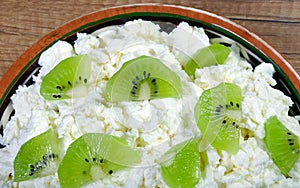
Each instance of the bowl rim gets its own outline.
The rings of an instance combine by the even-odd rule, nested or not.
[[[74,19],[53,30],[41,38],[23,53],[12,65],[3,76],[0,82],[0,103],[5,99],[12,88],[12,85],[20,79],[22,73],[26,71],[34,61],[37,55],[42,52],[45,48],[61,38],[68,33],[77,29],[86,24],[123,14],[127,14],[139,12],[148,13],[162,13],[178,15],[214,25],[237,35],[237,36],[256,48],[272,60],[284,73],[298,93],[300,93],[300,77],[293,66],[273,47],[267,42],[256,34],[245,27],[225,17],[209,11],[178,5],[151,3],[144,3],[140,4],[133,4],[110,7],[98,10]]]

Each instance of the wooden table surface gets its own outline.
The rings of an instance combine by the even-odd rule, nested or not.
[[[294,66],[299,74],[300,70],[300,0],[197,0],[157,0],[153,1],[137,0],[41,0],[30,0],[26,1],[14,0],[1,0],[0,9],[0,78],[21,54],[28,48],[46,34],[66,22],[91,12],[99,10],[103,8],[126,4],[141,3],[159,3],[183,5],[210,11],[229,18],[246,27],[257,34],[264,39],[274,47]]]

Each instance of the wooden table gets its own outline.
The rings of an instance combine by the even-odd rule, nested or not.
[[[248,28],[263,38],[279,51],[296,69],[299,74],[300,70],[300,0],[263,0],[193,0],[161,0],[150,1],[144,0],[83,0],[32,0],[28,1],[10,0],[1,0],[0,9],[0,78],[21,54],[28,48],[46,34],[66,22],[88,13],[104,8],[113,6],[126,4],[154,2],[158,3],[177,4],[202,9],[216,13],[229,18]]]

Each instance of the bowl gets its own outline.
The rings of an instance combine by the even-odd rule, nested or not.
[[[137,4],[135,5],[129,5],[110,8],[91,13],[69,22],[56,29],[45,36],[22,54],[5,74],[0,82],[0,115],[1,123],[0,134],[3,134],[3,129],[5,129],[5,125],[9,119],[14,113],[11,103],[11,97],[20,85],[29,85],[33,84],[33,76],[38,74],[40,68],[38,61],[41,53],[47,49],[57,41],[62,40],[66,41],[72,44],[77,39],[76,33],[80,32],[87,33],[91,33],[101,28],[116,25],[121,25],[128,21],[139,19],[149,20],[159,24],[163,31],[168,32],[175,28],[180,22],[185,21],[190,25],[204,28],[205,31],[209,38],[222,37],[228,38],[235,42],[246,50],[250,62],[253,68],[263,62],[271,63],[274,67],[276,71],[272,77],[278,82],[275,87],[291,98],[294,103],[289,110],[289,115],[292,116],[300,115],[300,78],[298,74],[295,70],[280,53],[265,41],[255,34],[244,27],[228,19],[213,13],[202,10],[187,7],[171,5],[143,4]]]
[[[299,95],[300,89],[300,77],[296,71],[280,53],[265,41],[255,34],[244,27],[228,19],[213,13],[198,9],[180,6],[170,5],[142,4],[137,4],[133,5],[121,6],[106,9],[91,13],[69,22],[56,29],[43,37],[30,48],[23,53],[9,69],[0,82],[0,114],[1,122],[5,122],[2,115],[12,113],[12,109],[7,109],[11,97],[19,85],[28,85],[32,84],[32,76],[38,73],[39,67],[37,62],[41,53],[58,40],[64,40],[72,43],[76,38],[76,33],[81,32],[90,33],[96,30],[107,26],[124,24],[125,22],[139,18],[156,22],[167,32],[171,30],[182,21],[188,22],[190,25],[204,28],[209,37],[225,36],[235,41],[244,47],[247,51],[254,67],[262,62],[272,63],[276,71],[274,78],[277,82],[276,88],[282,91],[293,100],[295,104],[290,108],[290,114],[295,115],[299,114],[300,108],[300,99]]]

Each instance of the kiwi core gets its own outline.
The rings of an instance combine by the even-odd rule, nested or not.
[[[106,175],[101,168],[102,167],[100,167],[97,165],[92,165],[90,169],[90,173],[92,178],[92,181],[100,180],[104,178],[105,176],[106,178]]]

